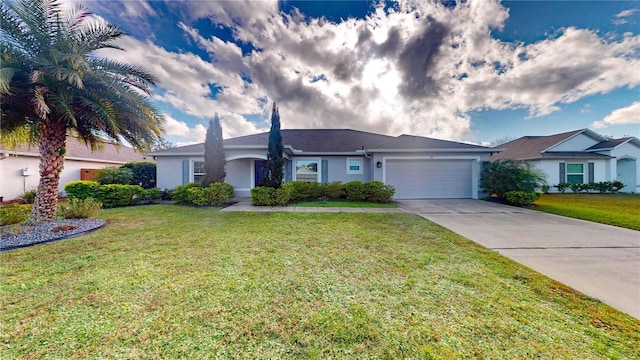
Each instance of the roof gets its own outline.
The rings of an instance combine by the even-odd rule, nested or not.
[[[601,142],[587,149],[587,151],[608,150],[612,149],[620,145],[630,141],[640,145],[640,141],[634,137],[626,137],[617,139],[612,139],[605,141]]]
[[[489,152],[497,150],[480,146],[416,136],[402,135],[397,137],[349,129],[282,129],[283,145],[291,147],[295,153],[353,153],[365,149],[369,151],[392,149],[397,150],[437,149],[483,151]],[[228,139],[223,140],[225,149],[248,147],[262,147],[266,149],[268,144],[269,132]],[[148,155],[157,156],[191,155],[204,153],[204,144],[200,143],[151,153]]]
[[[604,140],[584,151],[562,152],[548,151],[555,146],[579,134],[584,134],[598,140],[604,139],[602,136],[588,129],[581,129],[568,132],[546,136],[525,136],[498,146],[505,151],[500,153],[496,153],[491,156],[491,160],[505,159],[524,160],[546,159],[557,158],[570,158],[593,159],[610,158],[610,156],[596,153],[595,151],[600,150],[611,149],[634,138],[628,138]]]
[[[68,137],[67,142],[65,158],[71,160],[81,160],[103,162],[121,163],[132,162],[152,161],[151,157],[146,157],[132,148],[122,145],[119,146],[110,142],[104,142],[101,150],[92,151],[90,147],[75,137]],[[15,149],[2,149],[10,154],[39,156],[38,145],[23,145]]]

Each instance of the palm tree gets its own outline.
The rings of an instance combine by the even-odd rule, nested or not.
[[[115,43],[124,33],[116,26],[91,19],[85,5],[75,4],[68,7],[56,0],[2,0],[0,11],[0,51],[2,64],[0,72],[1,133],[8,134],[30,128],[37,133],[40,159],[39,169],[40,179],[33,209],[28,222],[35,223],[55,220],[59,180],[64,160],[67,135],[72,132],[93,149],[99,148],[103,138],[118,143],[127,142],[143,152],[160,139],[165,119],[151,102],[149,96],[157,81],[154,76],[142,68],[98,57],[94,51],[107,48],[123,50]]]

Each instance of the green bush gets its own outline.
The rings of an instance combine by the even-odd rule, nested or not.
[[[611,191],[614,193],[616,193],[626,186],[622,182],[618,181],[612,181],[611,184]]]
[[[545,179],[543,175],[528,164],[518,162],[514,160],[498,160],[491,162],[484,162],[482,167],[481,178],[481,185],[490,195],[494,195],[501,199],[505,199],[505,193],[512,191],[521,191],[533,193],[543,185],[545,184]]]
[[[106,184],[99,187],[95,199],[102,202],[104,208],[108,208],[126,206],[135,204],[143,199],[144,189],[138,185],[108,184]]]
[[[22,204],[33,204],[35,200],[36,195],[36,191],[37,190],[33,189],[27,191],[18,197],[18,198]]]
[[[145,189],[142,194],[142,200],[148,201],[153,203],[162,200],[163,195],[163,191],[159,189],[155,188],[148,188],[150,189]]]
[[[342,183],[339,181],[335,181],[328,184],[327,183],[326,190],[326,195],[329,199],[336,200],[341,199],[345,197],[345,195]]]
[[[346,195],[346,199],[350,201],[362,201],[366,200],[367,194],[365,189],[365,185],[360,181],[352,181],[344,184],[344,190]]]
[[[31,205],[23,205],[15,203],[3,206],[0,206],[0,226],[9,225],[20,223],[26,221],[30,214],[32,207]]]
[[[97,214],[102,208],[102,203],[92,198],[88,198],[84,199],[74,198],[75,199],[70,199],[66,205],[60,205],[58,213],[64,218],[67,219],[83,219],[91,217]]]
[[[545,184],[541,186],[541,190],[544,194],[548,194],[550,189],[550,186]]]
[[[291,201],[301,201],[305,200],[310,199],[310,183],[306,182],[298,181],[292,181],[294,182],[289,182],[293,188],[291,194]]]
[[[391,185],[387,185],[380,181],[371,181],[364,184],[365,191],[366,195],[366,201],[370,202],[379,203],[389,203],[392,199],[395,192],[395,188]]]
[[[327,193],[327,184],[323,183],[311,182],[313,183],[308,183],[309,185],[309,199],[312,200],[317,200],[322,197],[325,197]]]
[[[569,185],[569,187],[574,193],[578,193],[583,191],[584,190],[588,187],[588,184],[577,183],[573,183]]]
[[[518,206],[532,205],[539,197],[535,192],[517,191],[508,191],[504,196],[506,201],[510,204]]]
[[[276,189],[274,201],[274,205],[280,206],[284,206],[288,205],[291,200],[291,196],[293,192],[294,188],[291,182],[284,183],[277,191]]]
[[[178,186],[171,191],[171,198],[179,203],[188,204],[190,203],[189,196],[189,189],[194,188],[201,188],[200,182],[192,182],[182,185]]]
[[[93,181],[85,181],[82,180],[78,181],[71,181],[65,185],[65,191],[69,199],[77,198],[80,199],[93,198],[97,198],[98,190],[100,186],[97,182]]]
[[[251,196],[252,204],[256,206],[274,206],[276,203],[276,189],[269,187],[258,186],[251,189]]]
[[[98,183],[102,185],[111,184],[119,184],[126,185],[131,184],[133,177],[133,173],[131,169],[123,167],[109,167],[102,169],[98,170],[95,175],[95,179]]]
[[[558,190],[561,193],[565,193],[568,188],[569,188],[571,184],[564,182],[563,182],[556,185],[555,186]]]
[[[156,187],[156,164],[152,162],[131,162],[129,163],[125,163],[121,168],[126,168],[132,170],[132,177],[131,184],[139,185],[146,189],[150,189]]]

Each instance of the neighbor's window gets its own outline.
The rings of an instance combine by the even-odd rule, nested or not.
[[[584,164],[566,164],[566,179],[568,183],[575,184],[580,184],[584,183]]]
[[[346,168],[347,174],[362,174],[363,172],[362,159],[360,158],[347,158],[347,170]]]
[[[296,175],[296,181],[309,182],[318,182],[318,160],[296,160],[296,169],[295,167]]]
[[[204,176],[205,174],[205,165],[204,161],[193,161],[193,181],[196,182],[200,182]]]

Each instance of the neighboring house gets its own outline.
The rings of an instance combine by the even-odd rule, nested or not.
[[[588,129],[583,129],[564,133],[545,136],[526,136],[498,146],[504,151],[492,155],[490,160],[505,159],[512,159],[525,162],[535,166],[545,174],[549,185],[556,185],[563,182],[570,183],[588,183],[620,180],[625,186],[621,191],[636,193],[640,191],[640,184],[638,175],[640,171],[640,140],[636,137],[628,137],[617,139],[608,139]]]
[[[59,191],[63,192],[67,182],[81,179],[81,168],[89,172],[93,169],[101,169],[107,167],[119,166],[128,162],[135,162],[152,161],[152,157],[146,157],[129,147],[123,146],[117,146],[109,142],[104,142],[102,150],[91,151],[90,147],[86,145],[74,137],[68,137],[64,167],[60,175]],[[14,199],[29,190],[36,189],[39,182],[39,166],[40,158],[37,145],[32,146],[22,146],[16,149],[8,149],[0,147],[0,195],[5,201]]]
[[[396,137],[347,129],[310,129],[304,130],[282,129],[285,159],[285,181],[331,182],[336,181],[347,182],[357,180],[364,181],[378,180],[396,187],[396,199],[443,198],[479,198],[479,179],[481,162],[488,160],[491,153],[498,150],[480,146],[416,136],[404,135]],[[265,175],[269,132],[224,140],[226,163],[226,182],[233,186],[237,196],[249,196],[251,189],[259,184]],[[159,188],[169,189],[188,182],[199,181],[204,174],[204,147],[202,143],[150,153],[157,161],[157,183]]]

